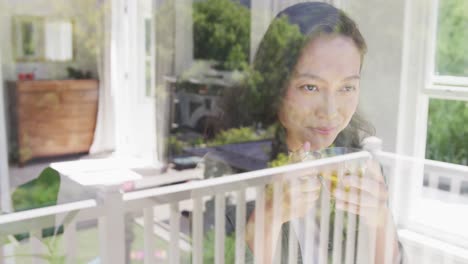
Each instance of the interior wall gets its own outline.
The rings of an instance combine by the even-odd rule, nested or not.
[[[361,77],[361,89],[360,110],[369,121],[373,124],[376,129],[377,136],[383,140],[383,149],[386,151],[395,151],[397,142],[398,112],[400,93],[401,72],[403,49],[403,31],[405,0],[395,0],[391,1],[383,0],[346,0],[344,4],[345,10],[357,24],[367,43],[368,48],[368,52],[365,57]]]
[[[83,43],[90,40],[89,35],[81,29],[91,28],[89,23],[94,19],[90,13],[88,17],[84,17],[79,14],[84,12],[73,8],[74,3],[81,8],[85,4],[93,4],[95,0],[86,0],[86,1],[74,0],[0,0],[0,33],[0,50],[2,59],[1,64],[3,77],[0,81],[4,82],[17,80],[18,73],[23,72],[35,72],[35,78],[39,80],[42,79],[51,80],[68,78],[67,67],[71,67],[85,71],[90,71],[94,79],[98,78],[96,57],[94,52],[89,49],[90,45],[80,45]],[[66,62],[52,62],[48,61],[38,62],[16,62],[14,55],[12,24],[12,20],[15,15],[30,16],[57,17],[70,17],[75,25],[74,46],[74,60]],[[15,125],[11,123],[12,111],[11,104],[12,102],[9,97],[8,86],[3,86],[4,95],[3,99],[6,118],[7,143],[10,153],[15,147],[14,145],[16,132]],[[77,32],[77,27],[81,30]]]
[[[12,17],[16,15],[53,17],[56,16],[72,18],[76,28],[82,26],[92,20],[90,17],[86,18],[72,13],[79,9],[72,8],[72,6],[82,6],[83,2],[76,0],[67,1],[63,0],[3,0],[2,10],[0,16],[0,23],[1,41],[0,45],[3,59],[3,79],[12,81],[17,80],[17,74],[20,72],[35,72],[36,79],[67,79],[67,73],[66,68],[71,67],[86,71],[90,71],[95,78],[97,78],[97,65],[95,57],[90,52],[88,47],[79,44],[86,41],[87,34],[83,34],[75,35],[74,43],[75,55],[74,60],[69,62],[27,62],[17,63],[14,58],[12,38]],[[85,1],[89,3],[93,1]]]

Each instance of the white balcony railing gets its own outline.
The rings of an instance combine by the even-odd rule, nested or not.
[[[158,262],[154,253],[157,246],[156,239],[167,240],[167,262],[172,263],[204,263],[205,239],[207,230],[206,219],[209,215],[208,201],[214,200],[214,263],[227,263],[227,254],[233,252],[235,263],[245,263],[248,249],[245,237],[248,202],[255,201],[255,249],[254,256],[255,263],[264,263],[265,255],[263,244],[266,214],[264,205],[269,193],[266,189],[266,185],[272,185],[273,216],[279,220],[282,208],[280,199],[285,183],[294,186],[301,177],[314,175],[323,170],[336,169],[338,174],[343,173],[342,166],[355,167],[371,157],[367,151],[341,156],[229,176],[163,187],[123,193],[117,188],[107,188],[100,191],[96,200],[89,200],[14,213],[0,216],[0,242],[7,244],[15,240],[12,235],[29,232],[30,238],[20,244],[29,243],[28,258],[8,255],[19,255],[6,244],[0,252],[0,263],[13,263],[19,259],[41,263],[45,258],[36,257],[48,254],[43,244],[42,229],[63,223],[64,228],[63,239],[65,243],[62,254],[67,263],[76,263],[80,250],[78,243],[79,224],[93,219],[98,231],[100,263],[125,263],[128,258],[128,235],[126,231],[129,222],[141,224],[143,228],[142,237],[144,263]],[[451,179],[450,190],[461,197],[461,187],[466,179],[467,168],[463,166],[451,166],[444,163],[419,160],[395,155],[391,153],[379,152],[376,156],[381,163],[389,185],[390,205],[402,237],[403,244],[411,249],[404,252],[413,263],[441,263],[428,257],[435,249],[423,241],[425,234],[407,235],[412,231],[411,221],[405,199],[414,199],[415,186],[422,186],[422,176],[416,177],[418,170],[434,177],[443,177]],[[368,241],[376,231],[371,228],[365,228],[356,216],[335,210],[332,226],[330,217],[334,210],[330,208],[330,193],[323,192],[317,204],[320,213],[305,218],[305,245],[315,245],[316,251],[304,251],[303,258],[310,258],[318,263],[355,263],[366,263],[365,260],[374,259],[374,243]],[[438,254],[445,254],[444,263],[467,263],[467,247],[446,240],[447,248],[439,248]],[[226,247],[226,197],[233,198],[231,202],[235,207],[235,238],[234,249]],[[288,250],[289,263],[297,263],[297,244],[282,245]],[[167,225],[167,236],[154,234],[162,222]],[[384,263],[393,263],[394,259],[388,250]],[[340,237],[344,230],[359,230],[359,232],[350,232],[344,237]],[[307,236],[316,225],[316,236]],[[393,239],[391,232],[387,232],[387,243]],[[189,231],[185,231],[183,222],[188,220]],[[189,217],[182,216],[181,211],[189,212]],[[333,244],[333,251],[328,251],[328,244]],[[283,259],[276,254],[275,263]],[[333,237],[328,236],[333,227]],[[280,239],[277,249],[282,247]]]

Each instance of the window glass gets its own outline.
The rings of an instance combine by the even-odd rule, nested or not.
[[[433,160],[436,160],[464,165],[468,165],[468,126],[465,124],[468,123],[468,102],[464,101],[459,101],[436,99],[430,99],[429,107],[426,152],[426,158]]]
[[[145,26],[145,48],[146,56],[151,56],[151,47],[152,43],[151,39],[152,29],[152,22],[151,18],[147,18],[144,20]]]
[[[437,75],[468,76],[468,1],[464,0],[444,0],[439,2],[438,26],[437,33],[437,39],[436,62],[435,70]]]

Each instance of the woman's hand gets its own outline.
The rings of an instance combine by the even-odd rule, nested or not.
[[[382,227],[385,223],[388,212],[387,203],[388,193],[382,173],[379,164],[376,162],[371,160],[366,163],[366,168],[361,176],[356,172],[345,176],[338,183],[333,195],[336,199],[336,208],[345,211],[355,214],[360,216],[365,223],[371,226],[378,227]]]
[[[262,241],[264,255],[265,259],[264,263],[272,263],[273,251],[276,247],[277,236],[279,236],[282,224],[296,218],[304,217],[308,211],[316,206],[316,202],[320,196],[321,184],[317,171],[301,172],[301,175],[286,175],[281,181],[277,181],[266,186],[265,195],[265,211],[264,224],[260,224],[265,228]],[[250,249],[255,252],[254,238],[255,228],[257,228],[255,224],[255,211],[249,216],[246,227],[246,241]],[[310,144],[305,143],[301,152],[304,153],[310,150]]]
[[[280,217],[274,210],[281,210],[281,218],[280,222],[284,223],[296,218],[304,217],[308,211],[316,206],[316,202],[320,196],[321,186],[320,180],[318,178],[317,174],[312,174],[309,176],[302,176],[292,180],[285,179],[280,182],[280,186],[283,186],[281,192],[276,201],[274,197],[273,185],[268,185],[266,193],[266,210],[269,215],[273,217]]]
[[[282,187],[280,194],[275,202],[274,193],[274,188],[272,184],[267,186],[266,195],[266,206],[267,214],[269,213],[273,216],[277,216],[273,210],[281,210],[281,223],[284,223],[296,218],[304,217],[309,210],[316,206],[316,202],[320,196],[321,184],[317,171],[311,171],[310,174],[300,175],[302,176],[290,175],[293,177],[287,177],[277,184]],[[310,143],[306,141],[298,153],[302,156],[310,151]]]

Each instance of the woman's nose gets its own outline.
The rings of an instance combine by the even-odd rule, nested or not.
[[[337,117],[338,113],[337,99],[335,95],[327,93],[325,93],[322,98],[322,103],[319,108],[318,110],[318,114],[320,118],[331,120]]]

